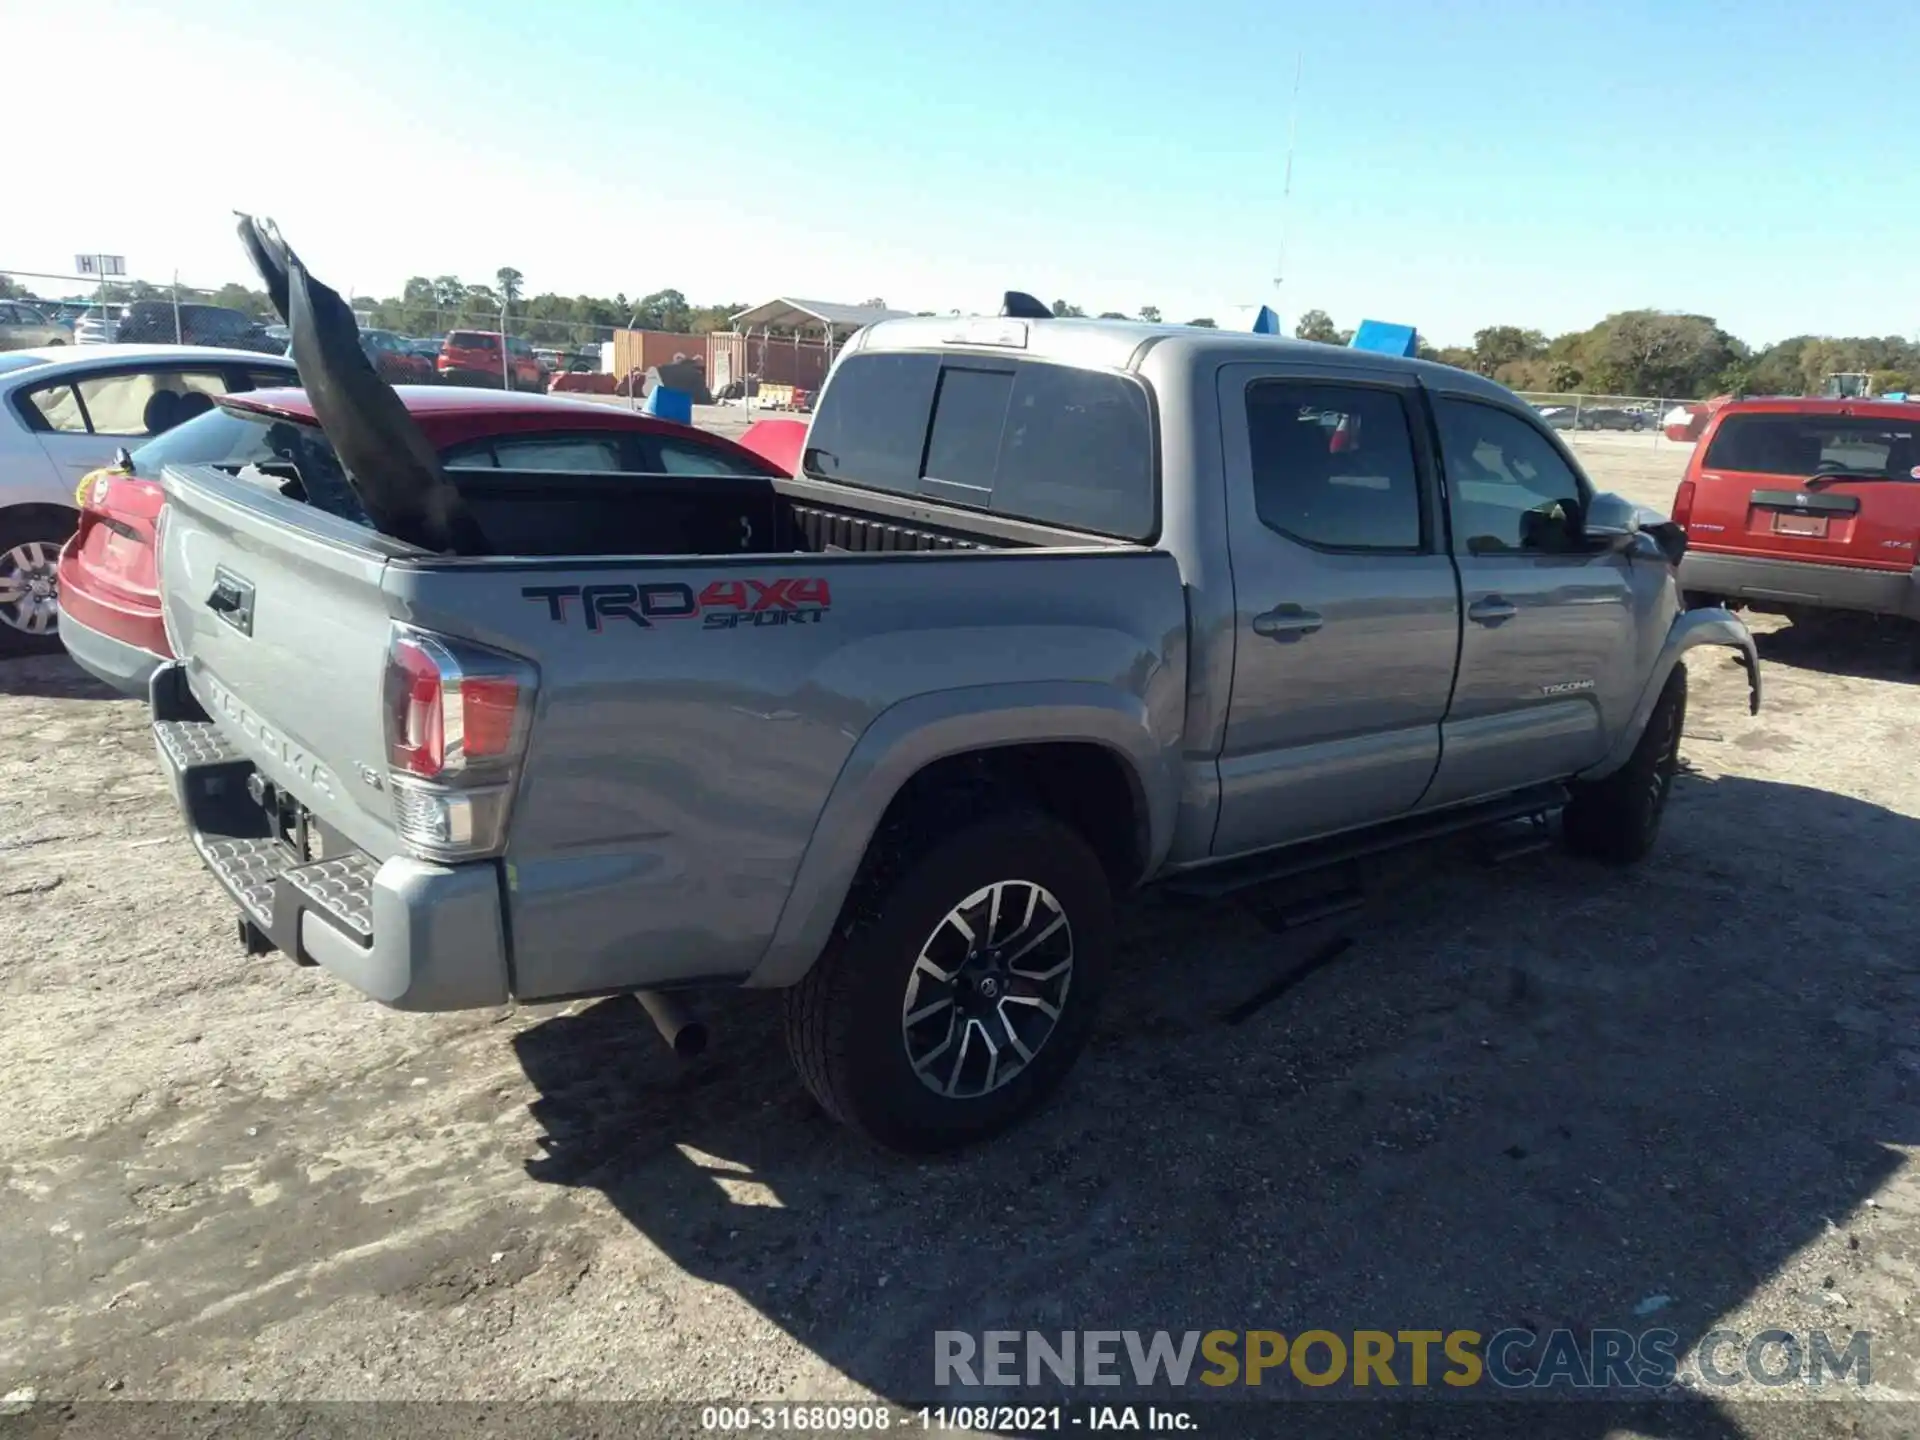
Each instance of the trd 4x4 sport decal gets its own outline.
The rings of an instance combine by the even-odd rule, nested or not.
[[[581,625],[596,634],[624,622],[644,629],[665,621],[699,618],[704,629],[715,630],[820,623],[832,605],[826,578],[786,578],[768,580],[748,579],[712,581],[696,594],[691,586],[681,582],[611,583],[522,587],[523,599],[544,602],[551,622]]]

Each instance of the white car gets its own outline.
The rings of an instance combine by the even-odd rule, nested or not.
[[[59,551],[77,524],[75,493],[82,478],[112,461],[119,448],[131,448],[210,407],[215,396],[256,388],[300,383],[292,362],[254,352],[174,345],[95,345],[0,352],[0,656],[58,649],[56,569]]]
[[[118,307],[107,309],[95,307],[81,313],[73,323],[74,343],[78,345],[94,345],[115,343],[118,322],[115,317]]]

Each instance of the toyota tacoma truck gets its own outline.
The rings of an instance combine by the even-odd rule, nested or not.
[[[981,1138],[1029,1111],[1060,1080],[1088,1036],[1113,945],[1116,895],[1153,882],[1210,894],[1448,830],[1558,811],[1571,849],[1613,863],[1647,855],[1670,790],[1686,702],[1684,653],[1703,643],[1733,648],[1760,692],[1752,640],[1725,610],[1681,608],[1673,572],[1683,541],[1659,516],[1593,491],[1576,460],[1526,404],[1487,379],[1428,363],[1219,330],[1055,318],[1015,291],[998,317],[888,320],[858,333],[832,367],[794,477],[590,475],[444,467],[352,341],[351,315],[266,226],[242,222],[339,467],[310,476],[286,466],[168,466],[159,544],[165,622],[178,658],[152,680],[153,729],[195,847],[237,903],[247,948],[319,966],[389,1007],[434,1011],[637,991],[667,1031],[684,1026],[676,991],[734,985],[782,989],[791,1058],[824,1109],[885,1146],[924,1152]]]

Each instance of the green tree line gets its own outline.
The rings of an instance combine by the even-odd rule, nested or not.
[[[1875,393],[1910,390],[1920,378],[1920,344],[1901,336],[1863,337],[1797,336],[1757,350],[1724,330],[1712,317],[1647,310],[1617,312],[1585,330],[1549,337],[1537,330],[1504,324],[1477,330],[1471,345],[1436,347],[1421,343],[1421,357],[1483,374],[1517,390],[1643,396],[1687,399],[1722,394],[1817,394],[1829,373],[1869,373]],[[1309,310],[1296,327],[1297,338],[1344,344],[1353,332],[1338,329],[1323,311]]]
[[[1920,344],[1900,335],[1847,337],[1800,335],[1757,350],[1726,331],[1710,316],[1638,309],[1612,313],[1590,328],[1550,337],[1537,329],[1497,324],[1476,331],[1471,344],[1437,347],[1421,342],[1422,357],[1474,371],[1519,390],[1687,398],[1720,394],[1815,394],[1831,372],[1867,373],[1876,392],[1910,390],[1920,383]],[[452,275],[411,277],[396,296],[354,298],[354,308],[370,325],[413,335],[433,335],[454,327],[499,328],[504,305],[508,330],[549,344],[590,343],[611,328],[635,328],[699,334],[726,329],[745,303],[695,306],[678,289],[664,289],[635,298],[524,294],[524,274],[503,266],[490,284],[469,282]],[[1294,335],[1305,340],[1344,346],[1354,334],[1317,308],[1300,316]],[[206,296],[211,302],[266,317],[271,311],[265,293],[230,283]],[[112,303],[169,297],[171,290],[136,281],[106,287]],[[0,275],[0,298],[36,298],[24,285]],[[1088,310],[1061,298],[1050,307],[1057,317],[1082,317]],[[1161,309],[1146,304],[1133,313],[1150,324],[1162,321]],[[1214,319],[1199,316],[1184,323],[1213,328]],[[1099,318],[1130,318],[1109,309]]]
[[[632,299],[622,292],[610,298],[579,295],[570,297],[548,292],[524,296],[522,273],[509,267],[497,272],[494,284],[464,282],[456,276],[410,277],[398,295],[379,299],[355,297],[354,307],[373,326],[411,335],[432,335],[460,325],[498,330],[504,307],[508,333],[528,335],[547,343],[586,343],[602,338],[609,328],[630,328],[701,334],[729,328],[731,316],[748,307],[745,302],[723,305],[695,306],[678,289],[665,289]]]

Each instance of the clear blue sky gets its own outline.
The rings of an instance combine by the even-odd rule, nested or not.
[[[566,5],[340,0],[299,20],[277,7],[222,7],[195,18],[170,0],[57,6],[0,0],[11,56],[66,56],[66,64],[10,65],[11,110],[54,117],[32,150],[30,202],[0,217],[0,266],[67,270],[75,250],[124,251],[135,274],[208,284],[247,276],[227,213],[244,206],[274,215],[317,272],[341,288],[387,293],[414,272],[482,279],[512,263],[536,290],[638,294],[673,285],[699,304],[791,294],[929,309],[991,309],[1005,287],[1123,312],[1152,302],[1176,320],[1273,298],[1293,57],[1305,55],[1281,310],[1411,322],[1442,344],[1494,322],[1559,331],[1641,304],[1703,312],[1755,343],[1795,333],[1920,333],[1920,9],[1815,6],[1774,0],[1581,3],[1233,0],[973,0],[965,5],[578,0]]]

